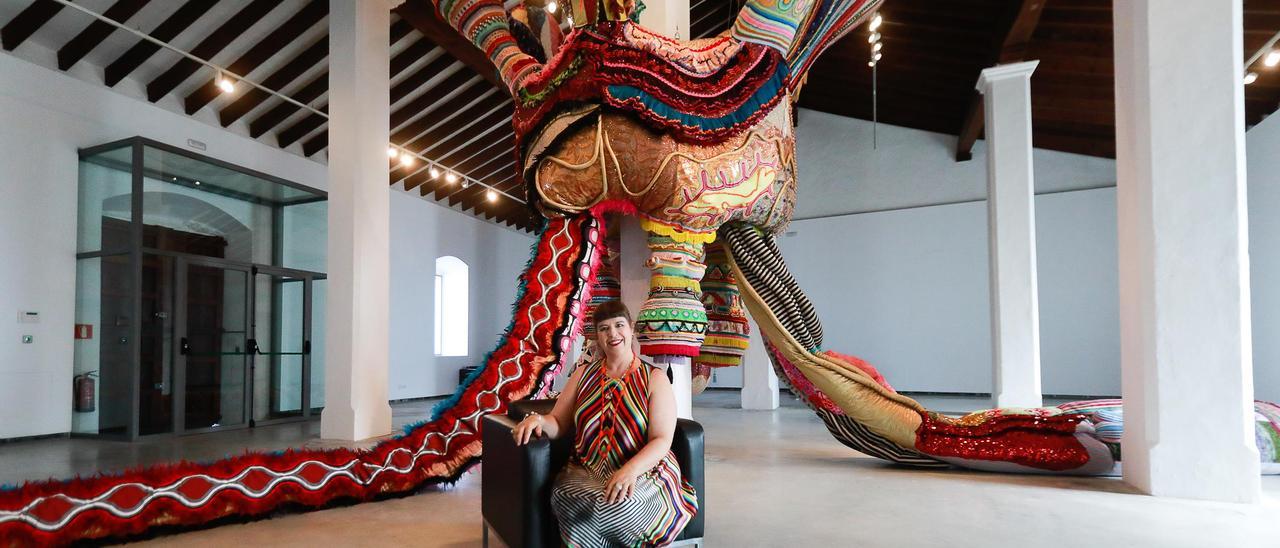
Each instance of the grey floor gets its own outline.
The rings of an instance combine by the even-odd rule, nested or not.
[[[1117,479],[1002,475],[960,471],[922,471],[892,467],[836,444],[811,412],[784,395],[782,408],[774,411],[741,411],[734,392],[714,391],[697,397],[694,414],[707,431],[706,541],[708,546],[933,546],[951,548],[969,546],[1129,546],[1244,547],[1280,546],[1280,477],[1263,477],[1264,503],[1251,506],[1153,498],[1137,494]],[[480,474],[466,475],[456,486],[430,490],[410,497],[306,513],[162,537],[145,542],[150,545],[191,547],[242,544],[307,547],[388,545],[474,547],[481,544]],[[177,454],[199,459],[253,448],[277,448],[296,442],[315,444],[315,423],[176,439],[179,448],[121,449],[122,444],[78,457],[84,440],[51,440],[0,445],[0,469],[11,482],[15,463],[34,463],[42,453],[51,462],[38,469],[52,473],[98,465],[143,464]],[[931,407],[957,413],[986,406],[981,400],[925,397]],[[394,406],[397,425],[420,419],[429,407],[428,402]],[[12,459],[24,450],[23,461]],[[21,449],[27,444],[45,449]]]

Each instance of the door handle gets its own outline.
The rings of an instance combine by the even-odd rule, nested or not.
[[[188,355],[190,352],[190,345],[188,340],[185,336],[180,339],[180,355]]]

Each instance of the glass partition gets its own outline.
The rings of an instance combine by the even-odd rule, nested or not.
[[[324,192],[140,137],[81,150],[79,192],[73,430],[74,434],[127,438],[250,426],[257,422],[308,419],[323,403],[323,371],[313,371],[311,334],[324,328],[312,315],[324,305],[313,285],[324,280],[328,196]]]

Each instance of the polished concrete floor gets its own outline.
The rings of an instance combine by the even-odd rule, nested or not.
[[[712,546],[934,546],[950,548],[969,546],[1058,546],[1259,547],[1280,545],[1280,477],[1263,477],[1264,504],[1250,506],[1152,498],[1138,494],[1117,479],[1020,476],[957,471],[922,471],[897,468],[857,454],[834,442],[812,413],[787,398],[777,411],[743,411],[735,408],[735,393],[712,392],[698,398],[695,415],[707,432],[707,545]],[[481,545],[480,474],[470,474],[453,487],[430,490],[405,498],[298,514],[156,538],[144,545],[193,547],[233,545],[312,546],[366,546],[387,545],[472,547]],[[187,449],[210,457],[243,449],[230,443],[254,443],[257,449],[288,443],[289,433],[262,433],[254,432],[218,434],[227,442],[178,439]],[[931,407],[957,412],[984,406],[979,400],[931,399]],[[397,423],[416,420],[427,404],[396,405]],[[9,447],[0,446],[0,468],[10,474]],[[289,425],[314,436],[314,425]],[[33,444],[78,442],[82,440],[47,440]],[[161,457],[141,456],[149,462]]]

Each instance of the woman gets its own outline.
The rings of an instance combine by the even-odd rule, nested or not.
[[[676,422],[674,393],[665,372],[640,361],[633,349],[633,332],[628,310],[619,300],[602,303],[594,313],[597,347],[603,357],[574,371],[550,415],[528,414],[512,432],[520,446],[539,434],[555,439],[570,433],[574,434],[574,456],[557,478],[552,490],[552,504],[565,544],[572,547],[635,546],[659,546],[672,543],[697,511],[696,493],[681,477],[679,466],[670,449]]]

